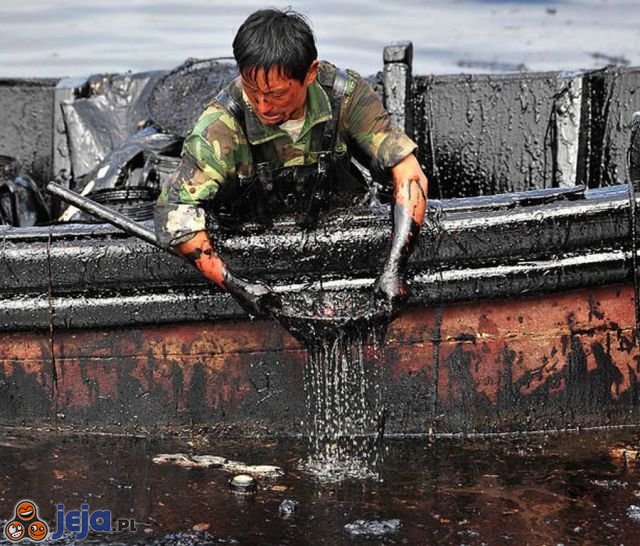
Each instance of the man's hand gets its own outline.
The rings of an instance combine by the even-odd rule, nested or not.
[[[254,317],[269,311],[275,308],[280,308],[282,305],[280,298],[270,287],[263,283],[258,281],[250,281],[241,277],[237,276],[227,269],[226,275],[224,281],[224,287],[244,309],[248,314]]]
[[[374,287],[374,291],[375,297],[385,302],[387,305],[392,316],[397,313],[408,298],[409,292],[405,281],[402,275],[397,271],[393,271],[385,269],[375,282]]]
[[[176,246],[175,250],[193,264],[205,277],[214,282],[222,289],[229,292],[248,313],[254,317],[259,315],[270,309],[281,307],[280,298],[264,283],[250,281],[233,274],[226,264],[214,249],[209,235],[205,230],[197,233],[191,239]]]

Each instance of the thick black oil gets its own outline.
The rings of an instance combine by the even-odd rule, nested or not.
[[[298,467],[307,454],[306,440],[224,440],[205,436],[163,439],[61,434],[4,429],[0,446],[0,515],[5,523],[19,500],[30,499],[38,503],[40,516],[55,530],[55,505],[63,503],[67,511],[88,503],[90,510],[111,510],[114,518],[135,518],[137,533],[92,534],[80,543],[305,545],[309,544],[516,545],[584,545],[639,544],[640,468],[635,459],[640,441],[640,429],[569,432],[518,437],[386,439],[377,480],[347,480],[333,484],[322,483]],[[221,468],[188,468],[151,462],[155,454],[180,452],[223,456],[254,464],[276,464],[286,473],[277,479],[257,478],[259,488],[253,495],[237,495],[227,485],[232,475]],[[286,499],[297,502],[294,510],[283,512],[280,508]],[[75,542],[69,534],[56,544]],[[378,537],[357,531],[382,532]]]
[[[376,301],[369,292],[344,294],[326,291],[293,294],[286,297],[283,307],[273,314],[289,332],[299,340],[308,353],[308,362],[304,369],[304,381],[307,416],[306,428],[309,439],[309,455],[300,467],[313,474],[320,480],[334,482],[349,478],[376,478],[380,455],[379,440],[383,434],[385,413],[382,402],[383,369],[381,349],[390,317],[385,304]]]

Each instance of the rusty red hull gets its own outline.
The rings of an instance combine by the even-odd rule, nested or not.
[[[386,405],[389,411],[388,432],[398,433],[511,431],[638,422],[640,363],[635,337],[634,285],[622,284],[556,294],[499,301],[451,304],[434,308],[409,308],[390,326],[383,355]],[[255,321],[224,321],[102,330],[6,333],[0,334],[0,411],[3,422],[47,421],[52,422],[152,430],[165,425],[202,424],[244,434],[258,432],[283,434],[300,432],[304,413],[303,372],[306,354],[295,340],[274,321]]]

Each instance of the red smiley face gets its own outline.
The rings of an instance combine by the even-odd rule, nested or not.
[[[16,517],[21,520],[26,521],[30,520],[36,516],[37,512],[35,506],[32,502],[26,501],[22,501],[17,505],[16,510]]]
[[[43,522],[38,520],[29,524],[28,531],[28,535],[31,540],[38,542],[43,540],[47,536],[48,532],[48,526]]]
[[[25,526],[20,522],[16,520],[6,524],[4,529],[4,533],[7,538],[12,542],[16,542],[20,540],[24,537],[25,533]]]

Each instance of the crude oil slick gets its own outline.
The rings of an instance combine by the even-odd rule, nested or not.
[[[385,439],[385,455],[378,468],[379,480],[344,480],[338,483],[318,482],[297,465],[308,449],[305,441],[292,439],[235,441],[196,433],[190,429],[173,431],[179,436],[148,438],[75,435],[23,429],[1,429],[0,518],[11,516],[16,502],[26,498],[37,503],[40,517],[55,531],[56,505],[63,504],[67,510],[75,510],[87,503],[89,511],[111,510],[113,519],[135,519],[136,533],[91,533],[83,543],[68,535],[55,544],[103,544],[190,545],[201,544],[319,545],[390,544],[480,545],[485,544],[638,544],[640,495],[639,428],[613,431],[585,431],[510,437],[453,437]],[[276,476],[256,475],[257,489],[253,495],[239,495],[229,489],[230,470],[214,466],[203,468],[153,463],[157,453],[188,453],[191,458],[212,452],[253,465],[276,464],[285,472]]]

